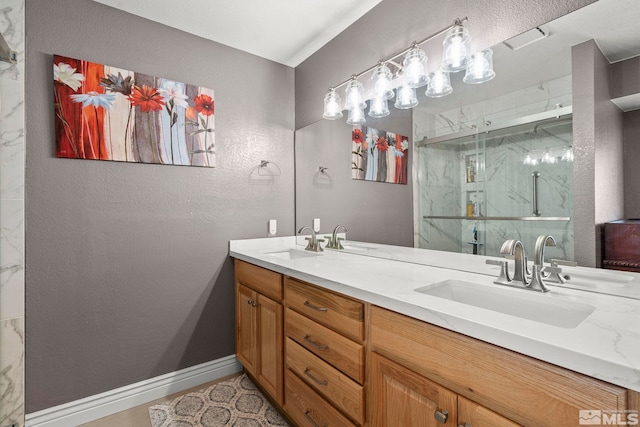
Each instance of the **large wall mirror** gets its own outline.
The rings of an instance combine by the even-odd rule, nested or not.
[[[321,218],[321,233],[330,233],[337,224],[347,225],[349,239],[447,251],[498,256],[501,244],[507,239],[521,239],[532,253],[536,237],[541,234],[553,234],[559,245],[548,250],[549,257],[571,260],[580,258],[581,244],[576,242],[584,231],[593,236],[597,215],[585,225],[583,205],[574,202],[576,190],[585,188],[584,183],[574,183],[574,168],[595,168],[595,159],[580,157],[576,143],[583,133],[574,119],[576,104],[584,101],[575,92],[577,82],[584,82],[584,70],[574,70],[577,64],[575,46],[593,40],[609,63],[620,63],[640,55],[640,30],[638,26],[635,0],[600,0],[588,6],[492,47],[496,78],[484,84],[470,85],[462,82],[462,73],[451,74],[453,93],[441,98],[427,98],[424,88],[418,89],[419,105],[411,110],[396,110],[389,101],[391,115],[383,119],[367,119],[367,126],[411,136],[409,182],[405,185],[351,180],[352,128],[344,119],[333,121],[322,120],[296,131],[296,226],[310,225],[313,218]],[[640,108],[635,95],[609,101],[617,104],[620,114]],[[437,58],[430,61],[430,69],[437,65]],[[640,88],[640,74],[634,84]]]

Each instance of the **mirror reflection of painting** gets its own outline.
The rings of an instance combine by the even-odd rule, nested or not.
[[[96,159],[128,162],[215,167],[214,90],[91,62],[54,55],[54,85],[56,124],[56,156],[62,158]]]
[[[407,161],[409,142],[409,137],[365,126],[354,126],[352,133],[352,179],[402,184],[407,184]]]

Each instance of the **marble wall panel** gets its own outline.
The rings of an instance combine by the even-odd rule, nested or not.
[[[7,79],[0,77],[0,192],[0,199],[24,199],[24,153],[25,149],[24,142],[24,83],[20,81]]]
[[[11,49],[18,52],[18,60],[17,64],[13,64],[0,61],[0,78],[4,79],[19,80],[24,81],[24,68],[25,24],[24,0],[3,0],[0,3],[0,33],[1,33]]]
[[[19,427],[24,427],[24,318],[19,318],[0,321],[0,359],[2,363],[0,366],[0,395],[2,399],[0,403],[0,426],[6,426],[14,424]]]

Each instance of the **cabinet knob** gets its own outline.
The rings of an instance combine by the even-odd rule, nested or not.
[[[249,302],[247,303],[253,307],[257,307],[257,303],[254,300],[250,299],[247,301]]]
[[[439,423],[446,424],[448,417],[448,411],[444,410],[436,410],[434,413],[434,417]]]

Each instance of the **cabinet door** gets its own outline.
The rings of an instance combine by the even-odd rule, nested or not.
[[[369,374],[370,386],[367,405],[371,410],[370,425],[374,427],[433,427],[446,426],[455,427],[457,419],[457,398],[456,394],[402,366],[375,353],[371,353]]]
[[[258,317],[259,339],[258,341],[260,358],[258,380],[263,387],[279,404],[283,404],[283,309],[282,305],[262,295],[258,294]]]
[[[480,405],[461,396],[458,396],[458,421],[460,426],[469,427],[518,427],[520,425]]]
[[[236,354],[239,361],[249,373],[255,376],[258,371],[258,338],[257,293],[254,291],[242,285],[238,284],[236,288]]]

